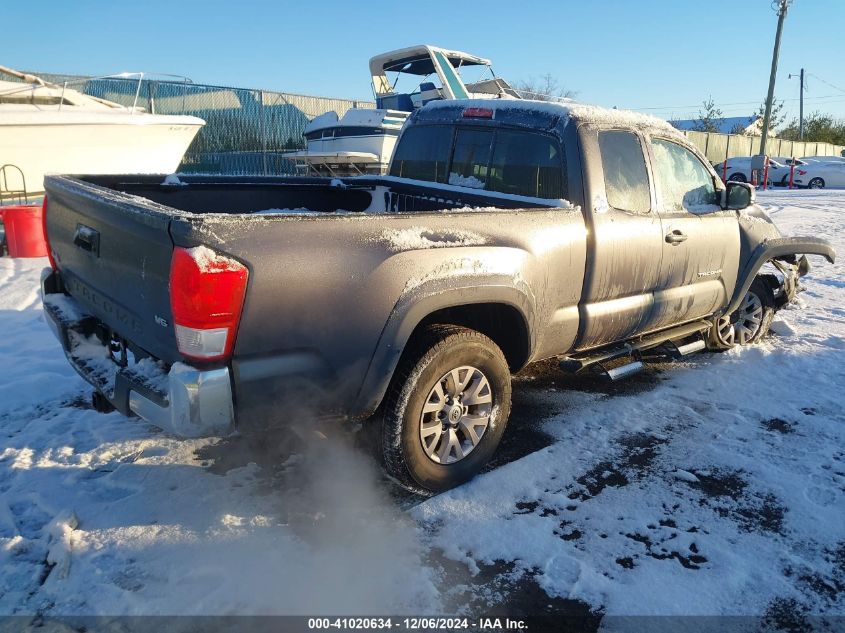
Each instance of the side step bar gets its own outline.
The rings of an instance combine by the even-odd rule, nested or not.
[[[644,336],[619,346],[597,351],[586,352],[582,355],[575,355],[567,357],[560,361],[560,368],[571,373],[576,373],[591,365],[619,358],[659,346],[669,341],[685,338],[709,329],[711,325],[710,321],[700,320]],[[695,341],[676,349],[687,349],[686,354],[703,349],[705,341]]]
[[[703,339],[699,339],[682,345],[678,345],[672,341],[668,341],[666,345],[673,357],[680,358],[702,350],[706,348],[706,344]]]

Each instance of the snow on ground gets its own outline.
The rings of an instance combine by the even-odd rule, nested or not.
[[[793,603],[797,612],[845,614],[845,396],[845,282],[840,267],[816,260],[797,303],[779,314],[781,335],[757,346],[720,355],[704,354],[680,367],[672,366],[652,389],[634,396],[602,397],[592,393],[567,392],[549,399],[550,417],[543,426],[556,443],[417,507],[412,514],[435,533],[431,540],[451,557],[469,563],[515,560],[522,569],[539,572],[539,583],[550,594],[601,606],[605,614],[760,614]],[[760,198],[784,233],[829,238],[845,252],[845,192],[785,192],[764,192]]]
[[[102,615],[274,613],[291,614],[402,612],[432,612],[434,591],[429,570],[420,564],[421,546],[413,522],[390,504],[376,484],[375,470],[361,456],[335,443],[320,443],[293,474],[268,466],[272,488],[255,463],[262,451],[248,451],[233,439],[176,440],[137,419],[95,413],[88,404],[90,389],[71,369],[41,316],[36,287],[46,260],[13,260],[0,258],[0,321],[5,335],[0,339],[0,581],[0,614],[33,613]],[[226,468],[208,469],[214,461],[226,462]]]
[[[43,261],[0,259],[0,532],[0,613],[91,614],[456,612],[464,604],[480,609],[497,604],[530,613],[536,605],[565,612],[577,604],[598,614],[786,614],[794,620],[809,614],[845,615],[845,317],[845,280],[840,267],[816,260],[797,303],[779,314],[776,335],[756,346],[719,355],[701,354],[681,364],[665,365],[612,388],[535,367],[517,378],[514,397],[520,406],[505,437],[517,445],[533,424],[550,437],[541,449],[489,471],[468,484],[402,512],[366,458],[337,441],[308,441],[306,452],[287,457],[237,438],[179,441],[138,420],[90,410],[87,386],[70,368],[40,315],[37,282]],[[773,191],[759,195],[784,233],[828,237],[845,253],[845,191]],[[543,589],[539,598],[525,588],[530,581]]]

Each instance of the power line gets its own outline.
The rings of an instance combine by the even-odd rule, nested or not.
[[[703,104],[699,104],[671,106],[649,107],[629,108],[638,111],[662,111],[676,109],[700,108]],[[717,104],[721,106],[759,105],[761,101],[745,101],[741,102],[733,102]],[[843,97],[839,94],[828,95],[813,97],[805,97],[805,100],[809,100],[838,99]],[[788,98],[780,100],[786,102],[793,102],[801,100],[797,98]]]
[[[815,77],[816,79],[829,86],[844,93],[845,93],[845,89],[839,87],[825,80],[814,73],[808,73],[806,74]]]

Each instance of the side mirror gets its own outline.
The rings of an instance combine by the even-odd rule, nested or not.
[[[722,193],[723,199],[722,208],[730,210],[741,210],[750,206],[756,202],[756,193],[754,187],[747,183],[734,181],[728,181],[725,188]]]

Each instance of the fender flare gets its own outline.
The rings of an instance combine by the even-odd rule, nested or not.
[[[745,266],[738,277],[738,282],[730,301],[721,314],[730,314],[737,310],[743,298],[748,291],[761,267],[770,260],[791,255],[802,255],[809,254],[823,256],[831,264],[835,263],[836,252],[832,245],[824,239],[812,237],[787,237],[770,239],[757,246],[749,258]]]
[[[414,330],[429,315],[444,308],[491,303],[504,304],[514,308],[520,313],[528,330],[529,342],[529,357],[536,344],[533,335],[534,312],[533,297],[527,289],[499,279],[479,283],[477,279],[472,286],[454,287],[454,279],[449,288],[437,283],[405,293],[396,303],[380,336],[353,406],[347,414],[354,419],[365,419],[374,413],[383,400],[403,352]]]

